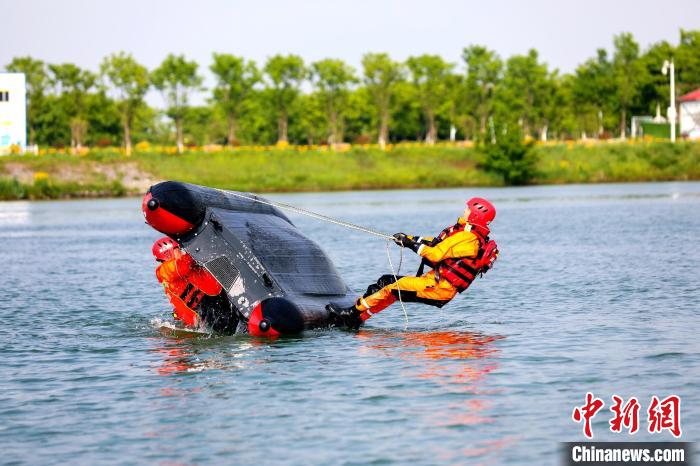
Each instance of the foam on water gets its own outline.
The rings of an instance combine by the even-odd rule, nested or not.
[[[155,316],[150,322],[150,325],[155,328],[162,331],[171,331],[175,335],[187,335],[207,337],[213,336],[210,330],[203,325],[201,325],[197,328],[187,328],[173,321],[163,319]]]

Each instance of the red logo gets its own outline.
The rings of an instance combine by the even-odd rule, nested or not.
[[[648,415],[648,430],[650,433],[661,432],[666,429],[677,438],[681,436],[680,419],[680,407],[681,401],[679,396],[672,395],[660,401],[657,396],[652,396],[651,402],[647,411]]]
[[[622,407],[623,399],[616,395],[611,396],[615,404],[609,409],[615,414],[614,418],[610,420],[610,431],[620,433],[623,427],[627,429],[630,435],[637,432],[639,428],[639,414],[640,406],[636,397],[630,398],[624,406]]]
[[[591,426],[591,420],[604,405],[604,402],[600,399],[594,397],[592,393],[588,392],[586,395],[586,402],[583,406],[575,408],[572,414],[572,419],[576,422],[581,422],[583,419],[584,425],[583,430],[584,434],[588,439],[593,437]]]
[[[676,395],[671,395],[661,400],[655,395],[651,397],[647,412],[648,432],[652,434],[668,430],[674,437],[679,438],[682,433],[680,423],[680,397]],[[626,402],[616,394],[611,396],[613,403],[609,410],[614,414],[609,423],[611,432],[620,433],[625,429],[631,436],[639,430],[639,415],[641,407],[637,397],[631,397]],[[592,393],[587,392],[584,405],[575,407],[572,414],[572,419],[578,423],[583,422],[583,433],[588,439],[593,438],[591,422],[594,417],[604,406],[603,400],[595,397]]]

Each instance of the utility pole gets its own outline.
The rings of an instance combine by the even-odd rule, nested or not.
[[[667,116],[670,122],[671,128],[671,142],[675,144],[676,136],[676,116],[675,93],[675,70],[673,60],[669,61],[665,60],[662,69],[662,74],[667,75],[670,68],[670,105],[667,111]]]

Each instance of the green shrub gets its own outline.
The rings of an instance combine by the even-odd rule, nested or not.
[[[536,175],[537,156],[533,149],[534,145],[532,141],[524,141],[519,130],[511,129],[504,133],[499,130],[497,140],[493,142],[487,139],[481,146],[486,157],[481,164],[482,168],[503,177],[504,183],[508,185],[521,185],[528,184]]]
[[[33,199],[55,199],[61,196],[61,188],[54,183],[49,177],[35,180],[34,184],[28,187],[29,197]]]
[[[27,194],[26,186],[21,183],[15,178],[0,178],[0,200],[13,200],[22,199],[26,198]]]

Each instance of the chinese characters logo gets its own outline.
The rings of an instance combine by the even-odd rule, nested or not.
[[[671,395],[661,400],[656,396],[652,396],[647,411],[647,429],[649,433],[659,433],[665,430],[669,431],[674,437],[679,438],[682,433],[680,423],[680,409],[681,401],[679,396]],[[616,395],[612,395],[613,404],[609,409],[613,415],[609,422],[611,432],[619,433],[626,429],[629,434],[635,434],[639,429],[639,415],[641,407],[637,397],[631,397],[626,401]],[[588,438],[593,438],[591,421],[605,405],[604,401],[588,392],[585,398],[585,403],[581,406],[576,406],[573,411],[572,420],[578,423],[583,423],[583,433]]]

